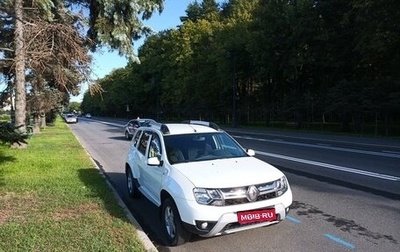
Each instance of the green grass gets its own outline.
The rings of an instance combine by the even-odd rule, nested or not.
[[[66,124],[59,119],[54,125],[31,137],[27,149],[11,149],[6,146],[0,146],[0,251],[136,251],[146,251],[136,233],[136,229],[127,219],[124,212],[117,202],[112,191]]]

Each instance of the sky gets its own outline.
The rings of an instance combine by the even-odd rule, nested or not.
[[[174,28],[176,28],[176,26],[181,24],[180,17],[186,15],[185,11],[190,3],[192,3],[196,0],[164,0],[164,9],[162,13],[155,12],[150,19],[143,23],[153,29],[156,33],[163,30]],[[99,53],[93,54],[94,58],[93,59],[92,67],[93,71],[93,78],[96,79],[102,78],[111,72],[116,69],[125,67],[127,64],[127,60],[123,57],[119,56],[117,52],[108,52],[108,48]],[[79,96],[71,97],[72,102],[82,102],[84,92],[87,90],[87,84],[83,84],[81,87],[81,92]],[[134,48],[136,52],[139,47],[144,43],[144,39],[134,42]],[[201,3],[201,0],[197,1]]]

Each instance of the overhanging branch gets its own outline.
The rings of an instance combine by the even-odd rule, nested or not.
[[[14,50],[9,48],[4,48],[0,47],[0,51],[5,51],[14,52]]]

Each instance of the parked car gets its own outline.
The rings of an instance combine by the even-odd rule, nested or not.
[[[143,195],[160,209],[161,222],[168,242],[170,246],[180,245],[191,239],[192,233],[204,237],[209,237],[237,232],[244,230],[275,224],[285,219],[292,201],[292,193],[287,179],[283,173],[273,166],[256,158],[254,150],[249,149],[245,150],[234,138],[214,124],[201,121],[189,121],[188,123],[174,124],[153,124],[148,127],[140,127],[136,131],[127,154],[125,168],[126,180],[128,193],[132,197]]]
[[[66,114],[65,117],[66,124],[67,123],[78,123],[78,117],[75,115],[71,113],[70,114]]]
[[[157,123],[156,122],[156,121],[152,119],[144,119],[136,118],[138,119],[133,119],[128,122],[124,127],[124,134],[126,139],[131,140],[137,129],[142,126],[148,126],[151,124]]]
[[[85,116],[87,118],[91,118],[91,114],[90,113],[86,113]]]

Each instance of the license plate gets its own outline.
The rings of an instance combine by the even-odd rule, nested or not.
[[[243,212],[239,212],[237,213],[238,221],[240,224],[244,224],[257,222],[274,221],[276,220],[276,214],[275,209],[262,209],[264,210],[247,211]]]

